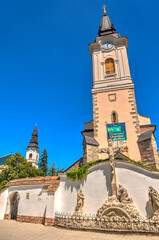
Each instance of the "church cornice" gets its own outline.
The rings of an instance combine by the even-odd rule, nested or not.
[[[118,91],[128,89],[134,89],[134,84],[132,83],[129,84],[117,85],[112,86],[104,87],[95,88],[91,90],[92,92],[92,94],[99,93],[114,91]]]
[[[128,39],[127,37],[123,37],[117,38],[113,36],[108,35],[110,36],[105,36],[101,38],[98,39],[98,42],[90,43],[89,46],[89,50],[91,54],[94,52],[98,52],[103,51],[101,52],[106,52],[110,51],[111,53],[112,49],[114,49],[115,49],[121,46],[126,46],[127,49],[128,43]],[[109,50],[104,50],[102,46],[104,42],[106,42],[107,41],[111,41],[114,45],[115,46],[111,49]]]

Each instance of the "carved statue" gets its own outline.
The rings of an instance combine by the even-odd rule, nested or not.
[[[150,185],[148,192],[149,190],[149,199],[151,203],[152,207],[152,208],[155,214],[159,209],[159,195],[157,191],[151,186]]]
[[[77,194],[77,204],[75,210],[75,212],[82,213],[82,209],[84,205],[84,196],[81,189],[80,188]]]
[[[110,163],[111,171],[111,178],[112,192],[112,196],[116,196],[117,194],[116,178],[115,169],[114,154],[113,150],[113,146],[112,139],[109,139],[108,142],[109,149],[108,151]]]
[[[129,198],[127,189],[126,189],[121,185],[120,184],[117,192],[117,194],[118,200],[123,203],[132,203],[133,202],[131,198]]]

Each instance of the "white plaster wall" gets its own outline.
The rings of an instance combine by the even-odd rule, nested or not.
[[[42,189],[44,185],[38,186],[23,186],[11,187],[0,194],[0,219],[3,219],[5,213],[9,215],[10,209],[10,197],[13,192],[18,192],[20,196],[18,211],[18,215],[43,217],[54,218],[55,211],[66,213],[74,213],[77,201],[77,191],[81,188],[84,195],[85,199],[83,210],[84,214],[96,214],[98,210],[111,194],[111,178],[110,171],[109,162],[104,162],[90,168],[88,173],[82,181],[78,181],[74,182],[67,179],[66,175],[61,174],[60,179],[60,183],[59,187],[55,193],[48,193],[44,192],[40,194]],[[149,186],[154,187],[159,193],[159,172],[154,172],[147,170],[132,163],[116,160],[116,169],[117,185],[122,184],[122,186],[128,190],[129,195],[132,199],[143,218],[147,218],[152,217],[153,213],[150,202],[149,203],[148,190]],[[26,199],[26,193],[29,193],[29,199]]]
[[[55,194],[55,211],[67,213],[74,213],[77,201],[77,193],[80,187],[84,195],[85,199],[83,210],[84,214],[96,214],[98,209],[99,209],[111,193],[111,189],[110,178],[111,180],[110,172],[109,163],[105,162],[92,167],[89,171],[88,175],[81,181],[72,182],[72,181],[67,179],[66,176],[60,176],[61,181],[58,189]],[[149,201],[148,194],[148,190],[149,186],[153,186],[159,193],[159,173],[146,170],[133,164],[122,161],[118,161],[116,165],[117,185],[122,184],[122,186],[128,190],[129,195],[132,199],[143,218],[148,218],[152,216],[153,212]]]
[[[130,197],[132,197],[133,200],[137,208],[141,214],[144,218],[148,218],[152,216],[154,214],[153,213],[150,202],[149,203],[148,190],[149,186],[151,186],[156,189],[159,193],[159,173],[157,172],[151,172],[142,168],[140,168],[135,165],[119,161],[116,166],[116,170],[117,182],[127,189]]]
[[[6,210],[7,201],[8,193],[8,189],[5,190],[0,193],[0,219],[4,219],[4,215]]]
[[[9,192],[8,196],[7,205],[6,214],[9,214],[10,210],[10,197],[13,192],[18,192],[20,196],[20,199],[18,209],[18,215],[28,216],[47,217],[54,217],[53,206],[53,200],[54,196],[53,194],[49,194],[46,192],[42,192],[42,194],[40,194],[42,190],[43,186],[44,185],[39,185],[41,186],[27,186],[11,187],[9,188]],[[26,199],[26,194],[29,193],[29,199]]]
[[[94,166],[89,170],[89,174],[81,181],[80,182],[76,181],[74,182],[70,180],[67,179],[66,176],[60,176],[60,185],[58,189],[55,194],[55,211],[69,213],[74,213],[77,201],[77,193],[79,189],[80,188],[81,188],[85,198],[85,202],[83,210],[85,214],[96,214],[97,211],[101,206],[104,202],[108,196],[108,194],[111,194],[110,179],[110,169],[108,163],[103,163],[98,166]]]

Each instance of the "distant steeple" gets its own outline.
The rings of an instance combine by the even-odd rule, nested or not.
[[[34,130],[32,134],[32,139],[31,137],[30,143],[27,149],[26,150],[26,159],[27,161],[33,163],[31,164],[37,168],[38,168],[39,153],[40,151],[38,145],[38,136],[37,125],[36,123]]]
[[[28,147],[29,148],[34,148],[39,149],[38,144],[38,136],[37,125],[36,123],[34,130],[32,134],[32,139],[31,137],[30,143]]]
[[[104,5],[103,8],[104,10],[102,19],[100,28],[99,29],[99,33],[98,31],[99,36],[102,36],[115,33],[116,29],[114,28],[113,23],[112,25],[108,16],[107,16],[105,8],[106,8],[106,5]]]

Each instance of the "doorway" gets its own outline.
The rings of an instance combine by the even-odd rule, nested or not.
[[[14,192],[16,193],[13,193],[10,200],[11,200],[11,206],[10,219],[18,220],[17,219],[18,208],[20,197],[20,196],[18,192]]]

